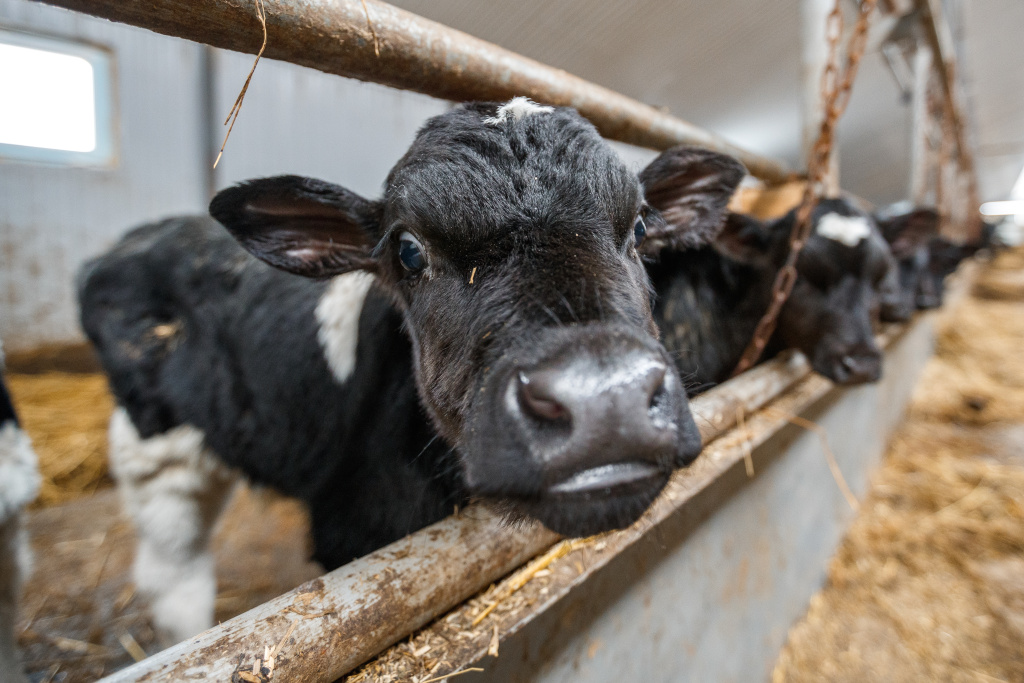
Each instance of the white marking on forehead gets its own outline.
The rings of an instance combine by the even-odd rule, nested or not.
[[[524,117],[540,113],[549,113],[553,111],[553,107],[540,105],[525,97],[515,97],[505,104],[499,107],[494,117],[485,118],[484,123],[492,125],[499,125],[509,120],[518,120]]]
[[[359,321],[364,301],[369,290],[375,279],[373,275],[362,271],[357,271],[335,277],[319,300],[315,312],[319,324],[318,339],[323,349],[329,366],[339,382],[345,382],[354,370],[359,334]]]
[[[871,228],[867,218],[863,216],[845,216],[832,212],[822,217],[817,224],[816,231],[819,235],[851,247],[857,246],[860,242],[869,236],[871,232]]]

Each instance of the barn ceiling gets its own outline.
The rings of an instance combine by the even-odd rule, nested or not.
[[[657,106],[667,107],[674,115],[717,132],[747,148],[800,165],[799,3],[795,0],[720,0],[700,3],[657,0],[518,0],[511,2],[468,0],[391,0],[396,5]],[[964,79],[977,154],[982,199],[1006,198],[1024,163],[1024,0],[966,0],[964,10]],[[909,187],[910,107],[900,102],[900,90],[880,52],[867,54],[841,132],[840,159],[843,186],[879,205],[904,198]]]

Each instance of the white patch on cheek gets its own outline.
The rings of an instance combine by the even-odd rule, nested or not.
[[[367,294],[374,281],[374,276],[369,273],[358,271],[337,276],[333,279],[318,303],[315,313],[319,325],[318,338],[329,366],[339,383],[346,381],[354,369],[359,335],[359,321],[363,305]]]
[[[823,237],[837,241],[849,247],[856,246],[870,235],[871,227],[866,216],[844,216],[833,212],[827,214],[820,219],[816,228],[816,232]]]
[[[553,107],[540,105],[525,97],[520,96],[512,99],[508,102],[497,109],[496,116],[485,118],[484,123],[492,125],[499,125],[509,120],[518,120],[524,117],[540,113],[549,113],[553,111]]]

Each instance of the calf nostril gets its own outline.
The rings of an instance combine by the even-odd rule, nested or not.
[[[655,408],[666,395],[666,368],[662,367],[654,370],[650,376],[648,390],[648,409]]]
[[[538,419],[548,421],[568,421],[570,416],[568,409],[553,396],[552,378],[547,372],[537,372],[529,374],[520,372],[518,376],[519,386],[518,396],[520,404],[525,412]]]
[[[850,355],[842,356],[841,363],[842,367],[846,370],[852,373],[857,369],[858,365],[857,361]]]

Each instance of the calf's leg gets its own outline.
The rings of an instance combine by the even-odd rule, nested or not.
[[[18,602],[22,580],[29,573],[30,553],[27,537],[21,524],[20,515],[14,515],[0,522],[0,683],[22,683],[26,680],[22,674],[17,653],[15,631]]]
[[[150,599],[157,634],[165,644],[179,642],[213,626],[216,589],[214,559],[209,546],[213,527],[227,500],[237,478],[205,445],[203,432],[185,424],[146,439],[141,438],[125,410],[119,408],[112,417],[110,427],[110,462],[125,507],[135,526],[139,539],[133,569],[134,580],[140,592]]]
[[[38,494],[39,480],[37,459],[26,434],[13,419],[0,422],[0,683],[22,683],[26,680],[23,676],[16,649],[15,627],[21,584],[30,571],[31,555],[27,537],[22,524],[23,509]]]

